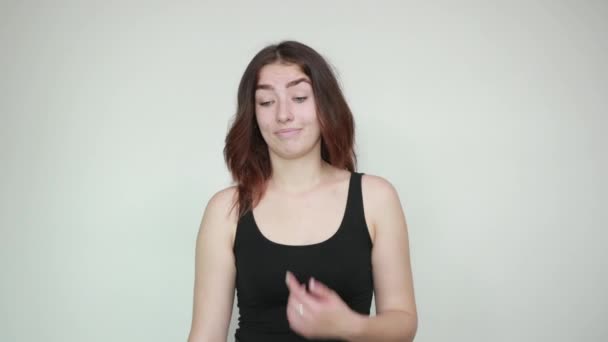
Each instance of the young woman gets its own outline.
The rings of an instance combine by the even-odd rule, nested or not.
[[[218,192],[210,199],[203,216],[197,240],[193,316],[189,342],[226,341],[232,311],[235,288],[240,317],[234,340],[241,342],[257,342],[321,340],[376,341],[412,341],[417,329],[417,311],[415,302],[406,222],[397,193],[391,183],[380,177],[356,172],[353,117],[330,67],[321,55],[306,45],[293,41],[286,41],[266,47],[256,54],[244,72],[238,90],[238,109],[226,139],[224,155],[236,185]],[[375,297],[376,316],[369,316],[373,293]]]

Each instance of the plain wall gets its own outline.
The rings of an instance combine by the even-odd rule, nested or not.
[[[185,341],[189,331],[192,309],[195,240],[204,207],[213,193],[231,184],[222,156],[225,133],[236,106],[236,89],[245,66],[260,48],[283,39],[297,39],[315,48],[333,64],[355,116],[360,171],[385,177],[398,189],[408,221],[419,323],[417,341],[608,341],[607,213],[608,45],[608,3],[604,1],[419,1],[225,1],[5,1],[0,2],[0,341]],[[229,341],[238,315],[235,307]]]

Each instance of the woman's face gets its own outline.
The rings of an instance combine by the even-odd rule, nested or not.
[[[261,133],[269,148],[269,152],[285,159],[294,159],[309,153],[317,148],[320,154],[320,131],[313,92],[310,79],[303,73],[297,65],[271,64],[265,66],[260,70],[255,95],[255,105],[256,119]]]

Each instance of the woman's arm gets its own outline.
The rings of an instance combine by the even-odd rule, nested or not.
[[[233,307],[236,270],[232,251],[233,233],[236,223],[236,210],[230,211],[235,190],[234,188],[228,188],[217,193],[211,198],[205,210],[198,233],[196,245],[195,274],[192,324],[188,340],[190,342],[226,341]]]
[[[417,330],[417,317],[408,312],[394,311],[386,311],[376,316],[366,316],[359,314],[355,317],[349,325],[351,329],[346,336],[346,340],[351,342],[392,341],[413,341]]]
[[[354,322],[350,325],[353,329],[348,337],[349,341],[357,342],[374,341],[412,341],[416,334],[418,323],[417,310],[415,301],[409,249],[409,243],[407,227],[405,218],[398,195],[392,184],[380,177],[369,175],[363,175],[362,188],[364,199],[365,213],[374,228],[374,244],[372,252],[372,259],[374,283],[374,294],[376,306],[376,316],[370,316],[357,315],[352,318]]]

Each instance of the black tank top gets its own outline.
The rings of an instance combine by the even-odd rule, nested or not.
[[[364,216],[361,183],[362,173],[354,172],[350,177],[346,209],[341,223],[335,234],[323,242],[306,245],[283,245],[267,239],[260,231],[256,224],[251,210],[245,213],[238,222],[233,250],[235,256],[237,301],[239,312],[239,320],[235,335],[236,342],[273,342],[308,341],[290,329],[287,318],[286,307],[289,292],[285,282],[286,270],[291,271],[301,283],[307,283],[311,276],[334,289],[352,310],[369,316],[373,292],[373,283],[371,257],[372,243]]]

